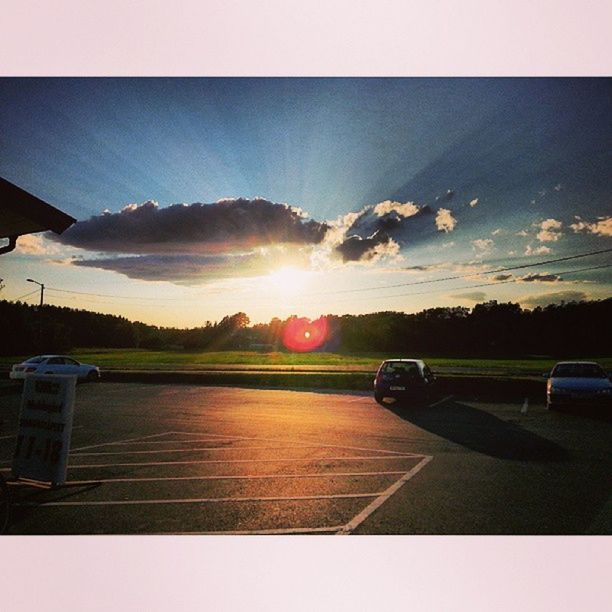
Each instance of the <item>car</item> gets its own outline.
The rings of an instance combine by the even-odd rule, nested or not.
[[[76,375],[79,380],[86,380],[95,381],[100,379],[100,371],[98,367],[90,364],[82,364],[70,357],[62,355],[41,355],[30,358],[21,363],[13,365],[9,375],[10,379],[17,380],[24,379],[29,374],[47,374],[70,375]]]
[[[385,398],[392,398],[396,400],[411,400],[419,402],[430,398],[432,387],[435,381],[435,377],[429,367],[420,359],[397,358],[383,361],[378,369],[374,383],[374,399],[381,404]]]
[[[578,405],[589,405],[593,406],[602,405],[612,405],[612,383],[609,376],[600,365],[594,362],[578,361],[564,361],[556,364],[550,373],[543,374],[548,378],[546,390],[546,407],[550,410],[559,409],[565,406]]]

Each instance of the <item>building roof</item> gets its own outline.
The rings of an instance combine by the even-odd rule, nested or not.
[[[75,223],[76,219],[13,184],[0,176],[0,239],[5,238],[50,230],[59,234]]]

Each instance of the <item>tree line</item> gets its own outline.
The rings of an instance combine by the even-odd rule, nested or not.
[[[327,341],[316,350],[340,352],[377,352],[399,355],[511,357],[528,355],[565,356],[609,356],[612,343],[612,297],[606,300],[573,302],[525,310],[518,304],[492,301],[476,305],[472,308],[458,307],[431,308],[412,314],[390,311],[359,315],[326,315]],[[41,307],[3,300],[0,304],[0,327],[2,331],[0,355],[28,355],[36,353],[63,353],[75,348],[133,348],[211,351],[224,350],[284,350],[282,334],[293,317],[283,320],[274,317],[269,323],[251,325],[248,316],[242,312],[227,316],[219,321],[188,329],[161,327],[130,321],[124,317],[49,305]]]

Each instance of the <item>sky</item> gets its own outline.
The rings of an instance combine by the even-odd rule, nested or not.
[[[256,323],[278,317],[391,311],[413,312],[437,306],[470,306],[487,300],[514,301],[527,308],[563,301],[606,298],[612,295],[612,237],[612,79],[587,78],[0,78],[0,175],[73,216],[78,222],[60,236],[46,233],[20,237],[16,251],[0,257],[1,298],[36,303],[39,294],[27,277],[45,284],[45,303],[117,314],[152,324],[192,328],[242,310]]]

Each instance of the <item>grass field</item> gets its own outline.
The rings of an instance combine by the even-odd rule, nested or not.
[[[383,359],[398,357],[415,357],[411,354],[403,355],[375,353],[363,354],[259,352],[239,351],[208,352],[168,351],[154,351],[138,349],[90,349],[84,348],[72,351],[71,356],[80,361],[97,365],[102,368],[179,369],[217,369],[242,367],[249,369],[260,367],[267,369],[290,369],[294,367],[313,368],[320,366],[324,369],[343,370],[374,371]],[[488,359],[429,357],[422,357],[434,370],[479,373],[525,375],[539,375],[549,370],[559,360],[552,358],[539,357],[516,359]],[[21,361],[25,356],[1,357],[0,363],[6,366]],[[591,359],[598,362],[608,371],[612,370],[612,357]]]

